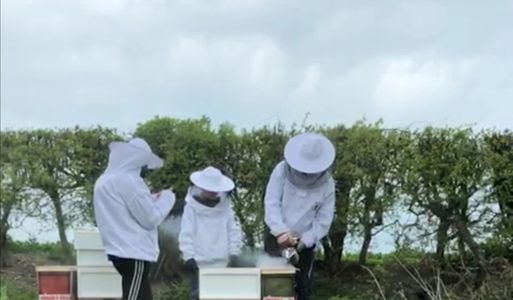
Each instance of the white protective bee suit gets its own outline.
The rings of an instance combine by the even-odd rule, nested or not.
[[[186,204],[184,210],[179,237],[179,247],[184,260],[194,259],[200,267],[208,265],[221,265],[224,267],[227,263],[230,255],[240,255],[242,244],[242,236],[240,228],[236,221],[229,197],[222,195],[218,204],[213,207],[208,207],[195,200],[191,192],[195,187],[191,187],[186,197]]]
[[[97,225],[107,254],[123,258],[130,258],[153,262],[157,260],[159,253],[157,227],[169,213],[175,202],[175,194],[169,190],[162,191],[159,197],[152,195],[148,187],[140,175],[142,167],[150,164],[153,156],[149,153],[127,143],[114,143],[110,145],[111,151],[107,168],[97,181],[94,188],[94,208]],[[157,167],[160,163],[155,160],[155,164],[148,167]]]

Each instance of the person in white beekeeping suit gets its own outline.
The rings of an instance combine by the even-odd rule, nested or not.
[[[152,295],[148,273],[151,262],[157,261],[159,253],[158,238],[158,226],[169,213],[175,202],[175,194],[169,189],[152,194],[140,174],[147,169],[156,169],[162,167],[163,163],[162,159],[152,152],[149,145],[142,139],[136,138],[126,142],[113,142],[109,145],[110,151],[109,159],[107,168],[95,183],[94,192],[94,213],[99,232],[108,258],[122,277],[122,300],[152,300]]]
[[[188,191],[179,235],[179,246],[190,280],[190,300],[199,300],[199,281],[198,274],[199,268],[221,266],[236,267],[242,246],[242,233],[233,211],[228,193],[233,190],[235,186],[233,181],[216,168],[208,167],[202,170],[192,173],[190,177],[192,184]]]
[[[335,149],[333,145],[325,136],[314,133],[304,133],[292,137],[287,143],[284,150],[285,160],[281,162],[274,168],[267,186],[265,196],[265,223],[269,227],[271,238],[267,238],[266,252],[273,256],[289,253],[284,250],[293,250],[293,255],[286,257],[299,269],[296,275],[296,291],[298,300],[309,300],[312,286],[313,268],[316,244],[328,234],[334,216],[335,200],[335,184],[329,170],[335,159]]]

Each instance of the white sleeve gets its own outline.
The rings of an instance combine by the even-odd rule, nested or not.
[[[159,198],[155,198],[151,193],[148,187],[141,178],[130,177],[127,182],[124,183],[123,192],[124,198],[130,213],[143,228],[150,230],[156,228],[165,218],[171,210],[175,202],[175,196],[173,192],[169,190],[162,191]]]
[[[285,180],[284,176],[283,163],[281,163],[276,166],[271,175],[266,190],[264,199],[265,205],[265,214],[264,218],[265,222],[270,229],[271,233],[275,236],[285,232],[289,231],[283,220],[281,207],[283,191],[284,180]]]
[[[233,211],[234,210],[230,210],[229,217],[228,229],[229,239],[229,255],[240,255],[243,242],[242,241],[242,231],[240,226]]]
[[[186,203],[182,217],[181,225],[178,240],[179,245],[179,249],[182,253],[182,257],[185,261],[195,257],[195,253],[194,240],[196,229],[195,230],[196,223],[195,225],[194,219],[193,212],[188,208]]]
[[[333,181],[331,181],[327,195],[317,213],[311,229],[306,232],[301,236],[301,240],[305,245],[307,247],[311,247],[319,241],[328,234],[333,220],[335,208],[335,189]]]

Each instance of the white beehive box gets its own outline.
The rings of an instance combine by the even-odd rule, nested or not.
[[[122,292],[121,277],[113,267],[79,267],[77,270],[77,292],[79,299],[86,298],[95,298],[100,299],[107,298],[120,299],[122,296]]]
[[[108,260],[104,250],[100,235],[97,229],[88,229],[86,230],[77,230],[74,232],[75,238],[75,242],[74,242],[76,253],[77,266],[113,266]]]
[[[76,252],[77,264],[77,292],[79,299],[100,299],[107,298],[120,299],[122,295],[121,281],[121,277],[107,258],[98,230],[94,228],[95,229],[77,230],[74,233],[75,240],[74,243]]]
[[[202,268],[199,272],[199,296],[200,300],[228,300],[233,299],[256,300],[260,300],[261,288],[260,269],[256,268]]]
[[[112,266],[112,264],[107,258],[106,254],[103,249],[101,250],[77,250],[76,255],[77,266],[79,267],[84,266],[102,266],[107,267]]]
[[[74,231],[74,236],[75,240],[74,244],[76,249],[103,249],[103,246],[99,232],[97,228],[92,228],[90,229],[78,229]]]

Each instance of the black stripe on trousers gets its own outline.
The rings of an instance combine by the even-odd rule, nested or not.
[[[152,295],[150,282],[148,277],[149,271],[150,263],[146,261],[131,259],[121,258],[113,256],[109,256],[109,260],[111,260],[114,266],[122,278],[122,300],[152,300]]]

